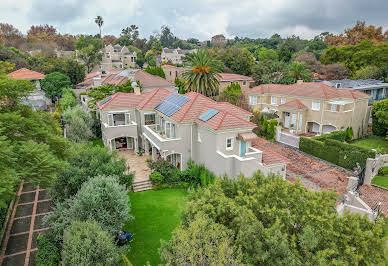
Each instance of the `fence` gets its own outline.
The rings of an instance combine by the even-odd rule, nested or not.
[[[293,135],[288,133],[282,132],[280,128],[277,128],[276,140],[281,143],[297,148],[299,148],[299,144],[300,138],[299,136]]]

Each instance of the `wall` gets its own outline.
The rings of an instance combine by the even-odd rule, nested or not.
[[[371,180],[374,179],[372,178],[378,174],[378,170],[383,167],[388,166],[388,154],[380,155],[381,154],[377,155],[375,159],[371,158],[368,158],[366,162],[365,175],[364,184],[371,184]]]

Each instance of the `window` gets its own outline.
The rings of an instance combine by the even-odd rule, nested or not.
[[[249,96],[249,104],[252,105],[256,105],[257,103],[257,97],[255,96]]]
[[[296,129],[297,118],[297,114],[293,113],[291,117],[291,124],[292,122],[291,127],[292,129]]]
[[[312,110],[320,110],[320,102],[312,102]]]
[[[171,70],[169,73],[170,77],[172,74]]]
[[[227,138],[226,141],[226,150],[232,150],[233,148],[233,138]]]
[[[336,83],[336,86],[334,87],[339,88],[341,87],[341,83]]]
[[[125,113],[125,125],[131,124],[130,123],[130,113]]]
[[[243,85],[246,85],[246,81],[243,81]]]
[[[155,113],[145,113],[144,116],[144,120],[145,120],[144,124],[147,125],[151,125],[155,124]]]
[[[201,137],[200,132],[198,132],[197,141],[200,142],[201,142]]]
[[[284,104],[286,100],[284,97],[281,97],[281,102],[280,100],[281,104]]]
[[[102,65],[99,65],[99,69],[102,69]]]
[[[167,138],[172,138],[170,139],[176,138],[176,125],[170,122],[167,122],[166,120],[165,125],[165,131]]]
[[[303,116],[303,115],[301,112],[299,115],[298,128],[298,130],[302,130]]]
[[[275,105],[276,103],[277,105],[277,97],[275,96],[271,96],[271,104]]]
[[[337,105],[335,104],[331,104],[331,112],[336,112],[337,110]]]
[[[108,126],[113,126],[113,114],[108,114]]]

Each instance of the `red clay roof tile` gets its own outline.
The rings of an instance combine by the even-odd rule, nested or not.
[[[44,79],[45,77],[45,75],[38,72],[32,71],[28,69],[24,68],[22,68],[20,69],[8,74],[7,76],[8,76],[15,79],[32,80],[37,80]]]

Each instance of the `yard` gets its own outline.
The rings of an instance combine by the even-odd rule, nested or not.
[[[158,251],[160,247],[160,240],[169,240],[171,236],[172,231],[180,224],[182,211],[185,205],[187,193],[185,190],[177,189],[166,189],[155,191],[151,190],[143,192],[134,193],[130,192],[129,195],[131,202],[131,214],[136,218],[127,223],[124,228],[127,232],[135,233],[134,240],[130,245],[130,250],[128,256],[130,262],[134,265],[144,265],[148,262],[152,265],[157,265],[161,263],[160,257]]]
[[[377,149],[380,153],[380,151],[384,154],[388,153],[388,141],[386,140],[382,137],[371,135],[366,138],[353,141],[351,144],[354,145],[365,148],[370,149]]]
[[[377,185],[381,187],[388,188],[388,176],[376,176],[373,178],[371,183]]]

